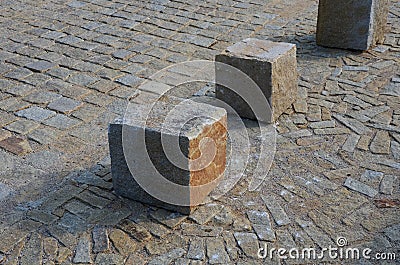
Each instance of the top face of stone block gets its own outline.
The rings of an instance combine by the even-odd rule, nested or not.
[[[241,41],[227,48],[224,54],[238,57],[243,58],[255,58],[262,61],[266,61],[271,62],[285,54],[292,49],[296,47],[295,44],[274,42],[266,40],[261,40],[253,38],[248,38]]]
[[[139,95],[131,101],[122,120],[120,119],[113,123],[140,127],[159,132],[167,133],[173,135],[180,135],[192,139],[197,137],[202,133],[204,126],[212,124],[224,118],[227,114],[225,109],[198,102],[188,99],[183,99],[170,96],[160,96],[150,93],[144,91],[140,91]]]

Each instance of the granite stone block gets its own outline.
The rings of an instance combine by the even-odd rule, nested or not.
[[[255,119],[269,123],[276,121],[279,116],[288,109],[297,98],[297,72],[296,47],[294,44],[273,42],[265,40],[260,40],[252,38],[248,38],[229,47],[223,52],[215,57],[215,62],[222,63],[234,67],[244,73],[243,74],[233,73],[229,76],[230,70],[218,63],[216,67],[216,97],[222,100],[234,108],[240,116],[244,118]],[[261,101],[259,94],[250,90],[249,86],[241,85],[244,81],[246,75],[251,78],[259,88],[265,97],[265,101]],[[260,104],[267,105],[271,113],[267,113],[261,117],[256,117],[254,110],[260,108]],[[224,85],[229,77],[233,81],[227,82],[239,87],[239,93]],[[246,102],[242,96],[248,94]]]
[[[226,125],[227,115],[224,109],[205,104],[173,97],[162,96],[159,100],[157,95],[143,91],[129,105],[123,119],[118,120],[109,125],[109,143],[111,158],[111,167],[114,189],[117,194],[135,200],[183,213],[188,214],[214,189],[225,171],[226,157],[226,142],[227,136]],[[161,180],[156,177],[161,174]]]
[[[330,0],[320,0],[319,3],[317,29],[317,44],[322,46],[358,50],[367,50],[371,47],[383,43],[388,13],[388,0],[338,0],[334,1]]]

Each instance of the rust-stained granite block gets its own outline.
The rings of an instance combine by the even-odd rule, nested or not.
[[[227,115],[224,109],[201,103],[167,96],[163,96],[157,101],[158,95],[142,91],[129,106],[125,118],[109,125],[109,143],[111,158],[111,168],[114,188],[117,194],[145,203],[188,214],[216,187],[225,170],[226,159],[227,121]],[[157,171],[166,179],[182,186],[176,187],[155,178]],[[180,158],[179,152],[184,155]]]

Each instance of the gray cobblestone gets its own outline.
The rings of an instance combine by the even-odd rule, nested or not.
[[[350,189],[357,191],[370,197],[375,197],[378,193],[378,191],[361,182],[356,180],[349,177],[350,178],[347,178],[344,184],[344,186],[348,187]]]
[[[43,123],[49,126],[54,127],[58,129],[63,130],[68,129],[75,126],[79,124],[79,121],[78,121],[67,116],[61,114],[57,114],[57,115],[44,121]]]
[[[44,72],[54,67],[55,65],[47,61],[35,61],[37,62],[33,62],[26,65],[25,67],[33,71],[38,72]]]
[[[278,226],[282,226],[286,225],[290,223],[290,220],[285,212],[276,199],[272,196],[262,196],[262,198],[269,211],[270,211],[275,221]]]
[[[86,235],[84,235],[79,238],[79,240],[77,246],[75,250],[75,254],[73,260],[74,263],[90,263],[92,262],[91,257],[91,243],[89,237]]]
[[[52,111],[44,109],[39,107],[34,106],[17,112],[16,111],[16,115],[22,117],[36,121],[40,122],[51,117],[56,115],[56,113]]]
[[[51,102],[48,106],[50,109],[67,114],[73,111],[78,108],[82,105],[82,102],[77,101],[69,98],[63,97],[61,97]]]

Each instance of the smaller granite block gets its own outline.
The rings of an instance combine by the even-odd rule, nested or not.
[[[288,109],[297,98],[297,75],[296,47],[294,44],[273,42],[265,40],[260,40],[252,38],[248,38],[229,47],[222,53],[216,56],[216,97],[230,105],[242,118],[257,119],[263,122],[271,123],[277,120],[280,115]],[[260,89],[262,94],[257,94],[258,91],[248,91],[252,88],[247,85],[238,85],[245,84],[244,77],[250,77]],[[256,117],[254,110],[260,110],[260,104],[263,104],[264,109],[268,108],[269,112],[262,117]],[[232,71],[228,70],[221,63],[234,67],[244,73],[233,73],[229,76]],[[239,87],[239,93],[224,85],[230,77],[231,81],[227,82],[232,84]],[[243,96],[247,93],[249,95],[246,103]],[[268,102],[263,101],[260,96],[264,95]]]
[[[388,0],[320,0],[319,3],[317,29],[317,44],[323,46],[335,48],[340,48],[358,50],[367,50],[371,47],[383,42],[388,13]]]
[[[140,91],[138,96],[133,99],[127,109],[124,118],[116,121],[109,126],[109,144],[111,159],[111,167],[114,189],[116,193],[122,196],[145,203],[188,214],[199,204],[203,202],[205,198],[216,186],[223,175],[226,163],[227,115],[224,109],[205,104],[173,97],[163,96],[159,99],[157,95],[143,91]],[[160,174],[162,180],[156,178]]]

